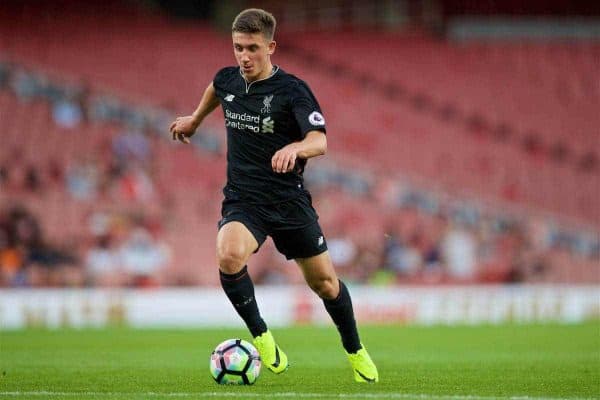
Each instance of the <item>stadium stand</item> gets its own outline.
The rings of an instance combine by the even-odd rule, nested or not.
[[[600,165],[600,136],[597,131],[600,119],[595,110],[600,100],[599,45],[566,45],[556,44],[451,46],[424,39],[389,37],[361,32],[357,34],[302,35],[293,42],[306,49],[296,57],[289,57],[290,51],[282,43],[281,52],[286,67],[309,80],[324,104],[332,130],[343,139],[333,144],[348,153],[377,152],[379,165],[412,173],[445,185],[447,189],[461,188],[479,196],[483,194],[600,224],[600,211],[595,202],[600,186],[596,178]],[[97,15],[76,15],[81,24],[78,29],[70,23],[75,17],[62,13],[33,29],[14,21],[4,26],[6,37],[17,34],[22,40],[4,43],[3,48],[19,61],[59,71],[81,81],[122,93],[128,97],[171,107],[177,110],[187,110],[217,69],[232,62],[228,38],[209,29],[170,23],[162,18],[124,15],[109,20]],[[463,123],[457,124],[438,116],[444,109]],[[82,56],[77,48],[98,49],[88,57]],[[391,98],[376,89],[391,84]],[[324,74],[321,70],[333,63],[333,74]],[[182,57],[191,57],[203,63],[179,61]],[[408,96],[404,101],[393,101],[404,94]],[[344,104],[335,104],[338,98],[345,98]],[[351,73],[354,79],[341,79]],[[180,90],[191,86],[195,90]],[[361,110],[358,114],[347,110]]]
[[[600,101],[599,45],[595,44],[453,45],[437,43],[427,39],[400,38],[379,33],[360,33],[354,34],[301,35],[292,52],[311,65],[320,65],[322,70],[329,70],[330,94],[343,85],[349,85],[348,91],[362,95],[352,97],[358,102],[351,107],[360,110],[361,120],[371,126],[355,129],[356,137],[367,132],[393,132],[376,139],[372,149],[392,166],[402,166],[402,170],[415,171],[433,181],[446,183],[447,188],[460,187],[481,195],[488,193],[511,202],[526,204],[598,223],[600,214],[596,199],[600,188],[598,179],[600,144],[600,118],[595,111]],[[322,81],[315,86],[328,88]]]
[[[332,161],[312,161],[309,177],[335,259],[344,266],[341,274],[357,281],[418,283],[473,282],[598,282],[600,208],[598,204],[599,116],[594,112],[599,100],[598,46],[528,45],[513,47],[498,44],[455,46],[421,38],[381,37],[380,32],[296,37],[294,48],[282,36],[278,62],[309,81],[327,115]],[[166,121],[174,112],[188,112],[219,67],[232,63],[229,38],[211,29],[138,12],[111,14],[110,3],[98,13],[61,12],[54,14],[27,8],[28,18],[10,13],[0,16],[0,126],[3,138],[0,159],[4,171],[0,194],[4,226],[11,226],[16,203],[39,222],[48,247],[67,253],[22,271],[37,271],[15,278],[15,267],[3,267],[5,285],[98,285],[217,284],[213,251],[225,162],[222,151],[222,116],[213,115],[192,149],[167,142]],[[149,275],[133,265],[131,274],[94,278],[90,259],[101,269],[107,255],[120,253],[138,243],[152,244],[162,265],[148,265]],[[260,282],[299,281],[302,277],[275,255],[271,244],[258,256],[256,274]],[[11,234],[3,251],[17,248],[25,242]],[[60,265],[57,277],[44,276],[50,264]],[[468,249],[467,262],[453,248]],[[27,244],[22,255],[32,254]]]

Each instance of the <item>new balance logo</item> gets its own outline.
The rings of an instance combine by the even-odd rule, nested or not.
[[[225,100],[228,102],[234,101],[233,100],[235,97],[236,96],[232,94],[228,94],[224,99]]]
[[[270,118],[272,117],[267,117],[262,120],[262,132],[265,133],[274,133],[274,127],[275,121]]]
[[[247,305],[251,303],[254,299],[254,297],[250,297],[242,300],[243,301],[239,303],[235,303],[234,305],[237,309],[237,307],[242,307]]]

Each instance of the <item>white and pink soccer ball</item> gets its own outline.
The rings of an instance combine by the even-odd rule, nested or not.
[[[257,349],[250,343],[241,339],[228,339],[218,345],[212,353],[210,359],[210,372],[217,383],[222,384],[226,384],[249,385],[254,383],[260,374],[261,366],[261,360]]]

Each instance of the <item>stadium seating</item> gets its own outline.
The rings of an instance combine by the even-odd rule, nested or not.
[[[369,165],[413,175],[444,185],[446,189],[499,199],[582,220],[600,223],[600,212],[595,201],[600,184],[598,180],[600,141],[600,117],[596,111],[600,98],[598,58],[600,47],[592,44],[502,44],[452,45],[421,38],[405,38],[378,33],[293,35],[294,46],[304,49],[305,53],[292,52],[283,35],[278,62],[309,81],[323,105],[332,137],[332,149],[361,157],[366,152],[377,152],[378,158]],[[109,90],[132,100],[167,106],[183,112],[191,109],[218,68],[233,62],[228,38],[208,28],[141,15],[115,17],[109,20],[101,15],[76,15],[80,23],[73,26],[69,14],[60,14],[59,19],[43,20],[33,28],[13,22],[3,25],[5,39],[16,34],[21,40],[0,42],[0,49],[22,64],[36,66],[102,90]],[[438,107],[449,104],[472,125],[459,124],[437,117]],[[508,138],[498,139],[480,132],[485,128],[496,128],[500,125],[509,127]],[[552,162],[551,146],[565,148],[564,162]],[[581,159],[590,154],[593,170],[587,173],[579,167]],[[384,95],[377,87],[390,83],[392,94]],[[324,65],[329,62],[339,68],[331,73],[324,73]],[[86,57],[78,48],[97,49]],[[533,144],[529,152],[524,151],[528,138]],[[410,97],[403,101],[394,100],[404,94]]]
[[[357,34],[300,35],[287,38],[283,32],[275,62],[309,82],[322,106],[327,120],[332,158],[340,163],[394,178],[407,177],[430,189],[476,199],[501,211],[531,211],[595,229],[600,225],[598,161],[600,145],[598,105],[600,97],[598,58],[600,49],[597,45],[527,44],[518,46],[499,44],[452,45],[425,38],[408,38],[364,32]],[[128,13],[111,14],[109,10],[97,13],[62,12],[56,15],[28,10],[28,17],[0,13],[0,62],[3,58],[62,82],[87,87],[93,93],[111,93],[131,103],[162,107],[178,112],[190,112],[219,67],[233,63],[229,38],[209,28],[156,16]],[[159,210],[165,225],[164,238],[172,247],[173,258],[165,283],[217,284],[214,268],[214,236],[225,166],[224,158],[199,150],[172,146],[168,141],[152,140],[153,180],[159,194],[143,207],[148,210]],[[22,153],[21,166],[35,164],[41,171],[56,159],[65,170],[83,154],[95,154],[106,164],[106,148],[124,125],[88,122],[74,130],[54,125],[49,104],[41,101],[23,102],[0,90],[0,126],[3,138],[0,160],[10,158],[16,149]],[[137,205],[100,198],[91,203],[76,201],[63,190],[52,190],[40,196],[23,193],[19,198],[40,217],[47,234],[55,240],[68,240],[85,232],[86,219],[97,209],[135,209]],[[353,197],[343,192],[331,192],[317,198],[325,229],[345,223],[356,241],[381,242],[388,216],[373,199]],[[598,278],[589,262],[572,263],[570,256],[565,256],[572,269],[552,269],[549,280],[581,282]],[[548,150],[559,143],[566,151],[565,161],[556,162]],[[588,153],[597,157],[588,170],[580,167],[579,160]],[[209,128],[222,130],[220,112],[209,119]],[[0,192],[1,200],[9,200],[15,193]],[[492,134],[505,126],[504,135]],[[524,145],[529,137],[534,145]]]
[[[311,65],[325,64],[334,71],[320,80],[313,75],[314,86],[322,91],[321,98],[338,99],[345,91],[356,94],[347,109],[360,110],[360,122],[356,117],[336,131],[352,132],[353,122],[368,124],[364,132],[369,132],[368,146],[381,146],[374,148],[388,166],[415,172],[432,181],[446,183],[449,189],[460,187],[479,195],[490,193],[495,197],[598,223],[600,215],[595,199],[600,188],[597,160],[600,149],[600,117],[596,111],[600,98],[599,46],[594,44],[516,44],[451,45],[424,39],[404,38],[378,33],[361,33],[354,34],[302,35],[293,43],[300,48],[293,51],[300,59],[310,54]],[[553,159],[552,147],[561,146],[567,154],[559,163]],[[452,119],[440,118],[440,109],[449,104],[454,112]],[[584,172],[580,162],[587,157],[594,159],[594,168]],[[495,131],[505,127],[507,137],[496,137]],[[381,86],[397,89],[391,93],[382,92]]]
[[[202,271],[214,264],[214,241],[215,221],[219,208],[219,191],[224,169],[224,160],[213,157],[197,157],[191,148],[173,148],[169,142],[160,140],[153,148],[158,174],[154,177],[156,188],[164,188],[165,193],[150,202],[129,204],[118,197],[96,198],[92,202],[73,199],[63,186],[53,187],[48,183],[47,169],[51,161],[58,158],[61,168],[64,172],[84,154],[93,155],[103,159],[107,155],[101,149],[106,148],[112,136],[126,127],[91,123],[83,125],[75,131],[59,127],[53,122],[48,104],[42,103],[21,104],[13,95],[2,92],[0,96],[0,116],[3,144],[0,148],[0,162],[7,162],[16,182],[26,166],[33,165],[41,172],[43,184],[40,192],[30,193],[19,187],[0,191],[0,203],[12,203],[16,199],[38,217],[46,235],[54,243],[84,240],[89,234],[89,218],[92,213],[103,210],[117,210],[133,212],[142,205],[148,215],[158,208],[160,216],[165,219],[164,201],[169,200],[173,202],[172,220],[162,221],[168,228],[164,238],[172,248],[173,257],[172,264],[173,268],[166,282],[216,283],[216,276],[208,276]],[[186,187],[195,187],[194,191],[180,190]],[[12,157],[16,152],[21,156],[15,161]],[[178,229],[173,229],[170,224],[176,225]]]

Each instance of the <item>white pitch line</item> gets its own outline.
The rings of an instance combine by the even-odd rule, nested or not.
[[[265,398],[316,398],[339,399],[384,399],[447,400],[594,400],[591,398],[564,398],[542,397],[518,396],[491,396],[469,395],[444,395],[422,394],[394,393],[355,393],[349,394],[343,393],[339,394],[327,393],[302,393],[290,392],[268,393],[224,392],[197,392],[193,393],[177,392],[166,393],[154,392],[63,392],[41,391],[8,391],[4,392],[0,392],[0,396],[19,397],[23,396],[72,397],[129,397],[134,396],[159,397],[196,397],[200,398],[223,397],[240,397]]]

